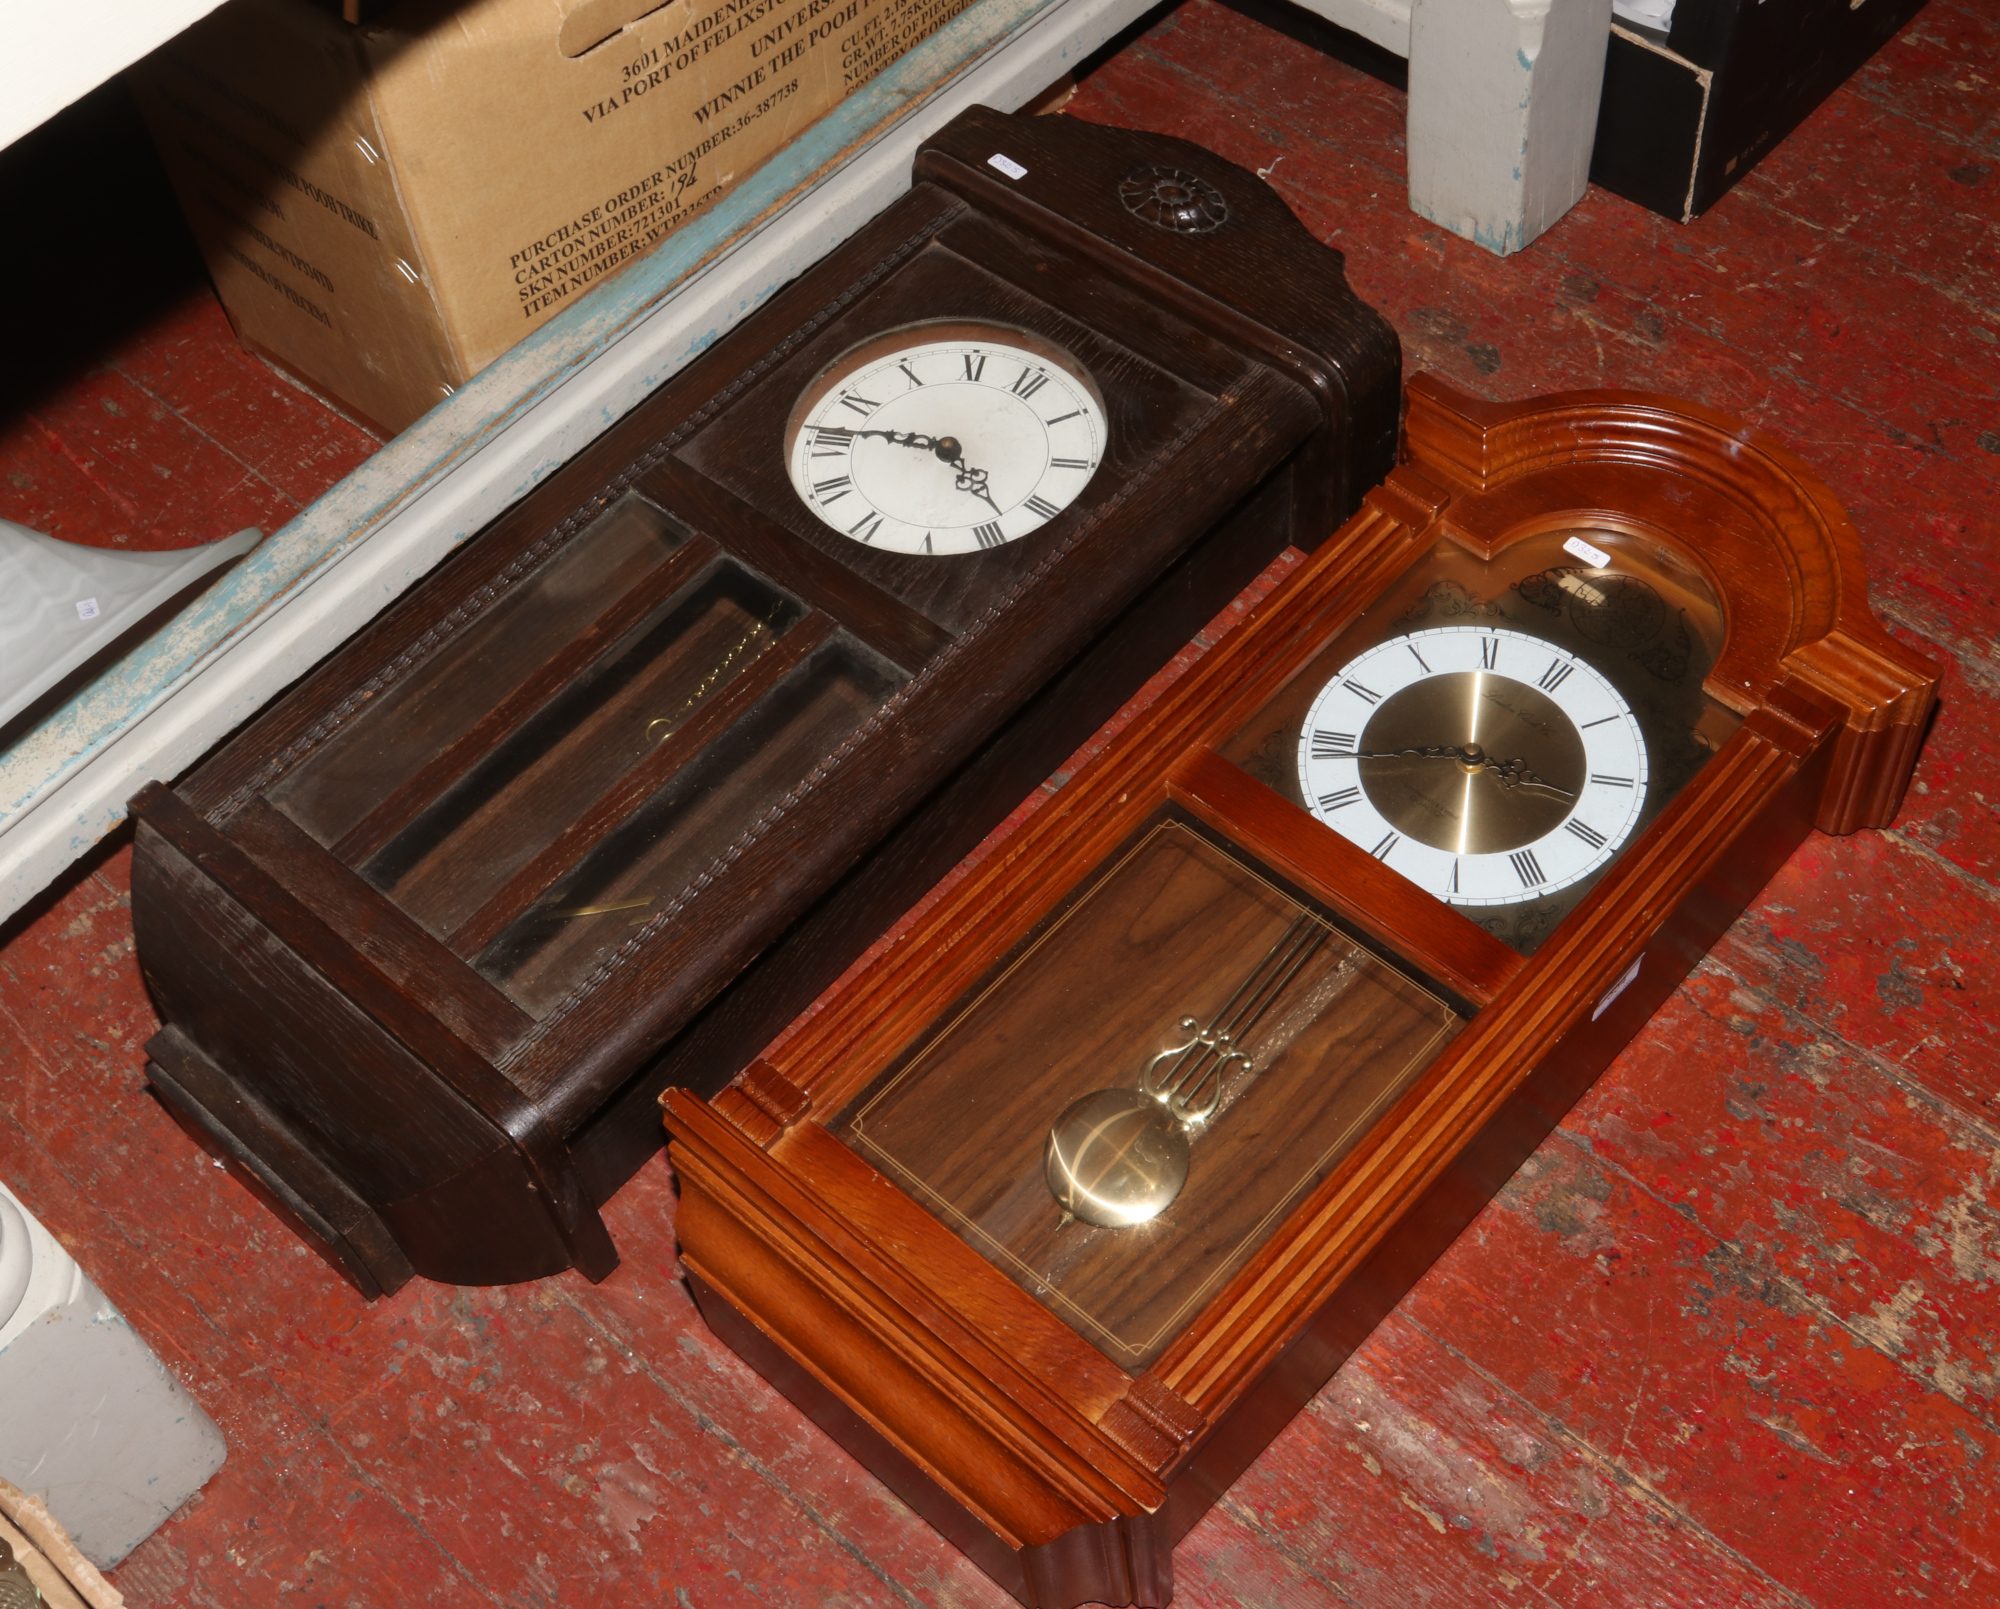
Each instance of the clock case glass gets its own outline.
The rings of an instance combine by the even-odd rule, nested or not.
[[[1699,565],[1660,534],[1599,521],[1525,532],[1489,559],[1448,537],[1434,545],[1220,747],[1225,757],[1295,804],[1309,808],[1300,761],[1301,744],[1312,745],[1307,717],[1321,693],[1342,669],[1377,647],[1415,632],[1450,626],[1504,632],[1509,655],[1524,638],[1581,661],[1603,678],[1633,713],[1644,745],[1645,784],[1636,814],[1606,813],[1620,828],[1620,848],[1645,828],[1734,733],[1741,717],[1704,689],[1724,642],[1726,618],[1715,587]],[[1469,919],[1524,954],[1531,953],[1610,868],[1608,858],[1592,872],[1546,894],[1459,907]],[[1439,767],[1438,760],[1360,762],[1361,786],[1376,790],[1391,812]],[[1528,696],[1553,656],[1541,653],[1519,667]],[[1441,746],[1462,743],[1466,736],[1453,727],[1431,740]],[[1557,810],[1550,825],[1587,814],[1580,800],[1574,812]],[[1528,841],[1532,828],[1499,841],[1504,850]]]
[[[1022,328],[946,320],[905,326],[842,355],[801,394],[786,427],[788,462],[794,490],[826,525],[867,546],[942,556],[979,551],[1027,536],[1071,505],[1096,473],[1104,448],[1104,398],[1086,368],[1070,353]]]
[[[1377,952],[1325,909],[1216,835],[1170,810],[1143,827],[1106,866],[833,1125],[833,1131],[1111,1359],[1133,1371],[1153,1362],[1190,1319],[1464,1024],[1472,1008]],[[1221,1025],[1229,1025],[1234,1058],[1196,1051],[1182,1077],[1204,1111],[1192,1131],[1186,1182],[1162,1210],[1138,1223],[1106,1228],[1067,1213],[1045,1177],[1049,1136],[1070,1106],[1100,1089],[1132,1089],[1156,1059]]]
[[[166,1025],[152,1047],[153,1082],[179,1114],[369,1295],[419,1273],[460,1283],[496,1283],[616,1264],[597,1206],[660,1146],[656,1093],[670,1081],[720,1086],[1289,542],[1316,542],[1386,467],[1393,450],[1397,348],[1388,326],[1345,291],[1339,264],[1259,181],[1205,153],[1155,136],[973,109],[924,144],[911,192],[640,404],[180,783],[139,798],[134,907],[140,962]],[[1107,433],[1098,470],[1060,515],[1000,548],[945,558],[872,551],[816,519],[790,484],[784,438],[795,405],[841,356],[894,331],[956,319],[1068,353],[1103,399]],[[1121,201],[1120,180],[1166,155],[1207,168],[1231,191],[1231,226],[1184,240]],[[994,149],[1015,151],[1029,172],[1010,182],[984,165]],[[1276,279],[1244,272],[1250,261],[1291,265]]]
[[[1212,814],[1205,823],[1171,804],[1120,847],[830,1125],[833,1132],[1115,1363],[1136,1371],[1153,1362],[1311,1187],[1323,1180],[1479,1009],[1446,983],[1281,875]],[[1299,754],[1312,746],[1306,718],[1344,667],[1417,634],[1468,629],[1518,655],[1530,687],[1555,651],[1584,663],[1614,691],[1644,737],[1644,786],[1596,871],[1552,893],[1493,906],[1442,902],[1519,954],[1531,954],[1738,729],[1742,717],[1705,690],[1726,636],[1724,608],[1700,564],[1657,533],[1601,520],[1522,531],[1490,558],[1446,537],[1426,550],[1216,747],[1219,757],[1308,813]],[[1213,1069],[1217,1110],[1191,1129],[1186,1182],[1161,1211],[1140,1223],[1104,1228],[1071,1215],[1045,1175],[1049,1138],[1073,1103],[1099,1089],[1139,1087],[1151,1057],[1226,1023],[1244,1057]],[[1319,934],[1311,960],[1286,976],[1251,1020],[1231,1021],[1230,1001],[1258,984],[1261,959],[1302,923]],[[1441,897],[1394,876],[1382,884],[1414,908]],[[1384,801],[1406,784],[1391,768]]]

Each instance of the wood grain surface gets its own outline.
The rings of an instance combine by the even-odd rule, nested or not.
[[[1139,1373],[1393,1098],[1421,1072],[1462,1023],[1449,1007],[1185,826],[1166,820],[1143,831],[1094,888],[955,1010],[933,1038],[859,1102],[835,1132],[1126,1369]],[[1156,1055],[1190,1039],[1181,1022],[1216,1025],[1258,957],[1272,952],[1302,918],[1316,929],[1321,946],[1234,1041],[1251,1060],[1217,1070],[1216,1111],[1192,1129],[1187,1185],[1156,1219],[1120,1229],[1067,1220],[1043,1176],[1049,1130],[1071,1103],[1099,1089],[1137,1086]]]
[[[1945,651],[1948,683],[1910,793],[1889,829],[1808,841],[1491,1206],[1175,1552],[1178,1601],[1208,1609],[1488,1609],[1488,1605],[1862,1609],[1916,1602],[1979,1609],[1994,1600],[1996,1152],[2000,1043],[1990,965],[2000,874],[2000,694],[1989,652],[2000,618],[1990,515],[2000,488],[2000,278],[1991,247],[2000,207],[1999,18],[1984,0],[1938,0],[1694,227],[1680,228],[1595,191],[1531,251],[1500,261],[1404,210],[1400,95],[1207,0],[1191,0],[1084,79],[1073,114],[1187,135],[1268,176],[1403,333],[1409,363],[1498,400],[1561,387],[1645,385],[1754,418],[1826,478],[1862,533],[1879,615]],[[218,1420],[231,1444],[225,1469],[115,1574],[137,1609],[263,1609],[275,1602],[404,1605],[846,1605],[1002,1609],[1000,1590],[727,1351],[698,1317],[670,1256],[675,1192],[662,1163],[647,1165],[607,1212],[628,1257],[611,1280],[475,1291],[417,1281],[371,1307],[142,1095],[142,1046],[156,1026],[132,958],[125,851],[112,849],[9,929],[0,962],[0,1170]],[[134,205],[120,251],[17,258],[32,298],[0,425],[0,514],[75,539],[171,542],[279,519],[372,448],[368,437],[240,352],[192,257],[151,244],[142,146],[116,176]],[[1242,617],[1222,615],[1177,670]]]

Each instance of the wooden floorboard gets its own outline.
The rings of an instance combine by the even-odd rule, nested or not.
[[[1699,223],[1676,225],[1596,190],[1527,252],[1499,260],[1407,213],[1401,93],[1206,0],[1189,0],[1086,79],[1071,115],[1187,135],[1266,175],[1402,332],[1408,364],[1497,399],[1574,386],[1661,389],[1742,414],[1804,457],[1848,505],[1872,561],[1878,611],[1946,659],[1944,702],[1903,815],[1889,831],[1810,841],[1517,1178],[1180,1549],[1178,1602],[1191,1606],[1765,1606],[1987,1605],[2000,1600],[2000,1038],[1990,966],[2000,911],[2000,543],[2000,3],[1937,0]],[[0,1173],[67,1244],[223,1426],[230,1463],[116,1574],[137,1609],[296,1605],[1002,1605],[1002,1595],[708,1336],[676,1275],[669,1171],[652,1163],[608,1210],[625,1263],[602,1287],[571,1276],[500,1291],[412,1285],[365,1305],[187,1139],[143,1088],[141,1046],[155,1025],[132,957],[124,849],[108,847],[7,929],[0,953]],[[141,171],[131,251],[43,275],[0,410],[0,514],[80,541],[170,547],[284,519],[372,450],[374,439],[237,348],[166,203]],[[145,170],[128,112],[105,100],[0,160],[10,193],[82,223],[78,175]],[[1140,697],[1146,700],[1241,613],[1239,602]]]

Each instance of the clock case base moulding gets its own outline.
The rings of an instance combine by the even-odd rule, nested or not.
[[[720,1095],[667,1091],[682,1262],[706,1320],[725,1341],[1024,1605],[1166,1604],[1172,1593],[1172,1549],[1491,1198],[1814,827],[1833,834],[1887,825],[1900,804],[1935,697],[1936,669],[1873,620],[1857,533],[1825,488],[1799,460],[1720,414],[1665,398],[1603,391],[1487,405],[1420,375],[1409,386],[1404,462],[1339,532],[1021,829]],[[1006,999],[1038,945],[1111,886],[1137,840],[1164,824],[1217,842],[1352,942],[1462,1009],[1463,1023],[1152,1355],[1127,1368],[994,1261],[846,1142],[868,1102],[933,1061],[982,1002]],[[1732,733],[1528,956],[1416,887],[1222,756],[1232,736],[1441,541],[1487,561],[1538,533],[1582,526],[1665,541],[1711,579],[1728,622],[1704,691],[1732,714]],[[1001,1148],[1024,1123],[1000,1078],[987,1129],[960,1136],[936,1113],[940,1145]],[[1099,972],[1076,968],[1089,1017]]]
[[[597,1207],[662,1143],[655,1102],[670,1081],[716,1090],[1288,544],[1317,542],[1393,462],[1400,358],[1393,330],[1346,288],[1341,254],[1319,244],[1263,181],[1204,150],[1165,137],[971,108],[922,145],[912,191],[628,415],[182,781],[139,794],[133,903],[139,960],[165,1025],[149,1047],[151,1080],[174,1114],[366,1295],[392,1291],[412,1275],[482,1285],[616,1265]],[[890,329],[966,319],[1019,328],[1076,356],[1105,397],[1109,427],[1100,467],[1059,516],[998,550],[937,558],[872,551],[813,517],[788,481],[783,434],[796,400],[832,361]],[[1163,172],[1225,200],[1222,216],[1145,214]],[[615,759],[610,743],[635,713],[647,740]]]

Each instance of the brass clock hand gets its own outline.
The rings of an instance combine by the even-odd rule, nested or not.
[[[1503,786],[1511,789],[1517,786],[1542,790],[1573,801],[1578,796],[1573,792],[1565,790],[1541,777],[1530,768],[1524,760],[1516,758],[1505,761],[1496,761],[1489,758],[1484,762],[1485,768],[1495,773]]]
[[[1573,801],[1577,795],[1548,781],[1533,770],[1523,758],[1496,760],[1486,754],[1479,744],[1459,746],[1428,746],[1385,751],[1358,751],[1351,756],[1359,761],[1410,757],[1424,759],[1454,759],[1469,770],[1485,770],[1493,773],[1502,786],[1511,790],[1517,787],[1535,788]]]

